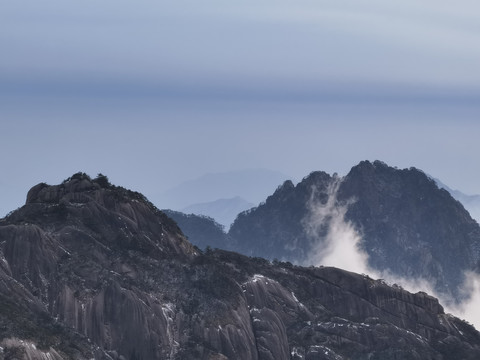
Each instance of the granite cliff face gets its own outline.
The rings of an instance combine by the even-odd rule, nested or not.
[[[26,205],[0,221],[0,328],[1,340],[0,359],[331,359],[478,359],[480,355],[480,334],[470,325],[444,312],[437,300],[423,293],[414,294],[367,277],[333,268],[305,268],[286,263],[274,263],[221,250],[202,252],[189,243],[175,223],[154,207],[140,194],[112,185],[103,177],[92,179],[84,174],[76,174],[60,185],[39,184],[29,192]]]

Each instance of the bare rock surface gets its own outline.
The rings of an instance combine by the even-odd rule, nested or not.
[[[446,314],[437,300],[423,293],[413,294],[361,275],[327,267],[304,268],[285,262],[270,263],[266,260],[220,250],[202,252],[190,244],[175,223],[139,194],[110,184],[104,177],[93,179],[84,174],[76,174],[58,186],[37,185],[29,192],[26,205],[0,221],[0,359],[206,359],[476,359],[480,358],[480,334],[468,323]]]

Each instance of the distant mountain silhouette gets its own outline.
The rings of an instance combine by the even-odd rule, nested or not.
[[[202,215],[188,214],[167,209],[163,210],[163,212],[176,222],[183,232],[192,243],[193,244],[203,250],[208,247],[226,249],[231,246],[227,235],[223,226],[210,217]]]
[[[249,202],[239,196],[228,199],[219,199],[214,201],[190,205],[180,211],[186,214],[191,214],[204,215],[212,218],[216,221],[224,226],[228,230],[238,214],[255,206],[254,204]]]
[[[229,199],[237,197],[241,197],[248,202],[256,205],[272,192],[270,190],[290,177],[279,172],[265,169],[246,169],[237,171],[214,173],[209,173],[195,179],[182,183],[175,187],[163,193],[153,197],[153,201],[161,208],[167,208],[179,211],[193,204],[206,203],[221,199]]]
[[[469,195],[462,192],[458,190],[454,190],[443,183],[439,179],[434,179],[437,184],[440,188],[444,188],[446,190],[457,200],[461,202],[466,209],[475,220],[480,223],[480,195]]]

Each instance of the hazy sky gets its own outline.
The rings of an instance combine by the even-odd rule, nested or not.
[[[58,183],[75,172],[105,173],[113,182],[153,196],[181,182],[209,173],[252,168],[269,168],[300,179],[315,169],[346,174],[351,166],[365,159],[379,159],[398,167],[417,166],[450,186],[468,193],[480,193],[480,140],[480,3],[476,1],[340,1],[152,1],[52,1],[17,1],[0,1],[0,148],[2,172],[0,179],[0,216],[23,204],[27,190],[38,182]]]

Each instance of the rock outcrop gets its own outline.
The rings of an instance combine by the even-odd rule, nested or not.
[[[478,359],[480,355],[480,334],[469,324],[445,313],[437,300],[423,293],[412,294],[397,287],[391,287],[379,280],[333,268],[307,268],[255,258],[220,250],[208,250],[204,253],[190,244],[175,223],[146,200],[142,195],[110,184],[103,178],[91,179],[84,174],[76,174],[62,184],[54,186],[40,184],[29,192],[26,205],[0,221],[0,336],[0,358],[9,359],[245,359]]]

